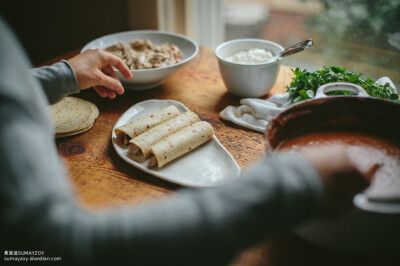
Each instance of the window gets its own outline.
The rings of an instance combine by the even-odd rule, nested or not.
[[[339,65],[375,78],[386,76],[390,77],[399,87],[400,81],[400,0],[225,0],[223,11],[225,34],[225,40],[248,37],[268,39],[276,42],[285,47],[309,37],[313,38],[315,43],[313,48],[301,53],[285,58],[283,63],[288,65],[304,67],[310,69],[315,69],[325,65]]]

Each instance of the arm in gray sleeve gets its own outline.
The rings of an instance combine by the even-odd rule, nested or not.
[[[92,213],[77,207],[66,176],[63,172],[54,149],[50,135],[43,132],[38,125],[27,119],[22,119],[17,122],[1,123],[9,128],[9,135],[2,127],[1,142],[2,160],[4,166],[2,174],[2,197],[6,197],[7,204],[3,218],[10,222],[2,225],[2,235],[19,249],[24,249],[25,243],[33,243],[30,249],[41,248],[50,254],[61,257],[71,265],[180,265],[223,265],[229,262],[238,251],[263,239],[281,230],[286,230],[310,216],[317,206],[321,187],[316,173],[306,161],[300,157],[279,156],[262,160],[259,164],[244,172],[238,181],[216,188],[197,190],[184,190],[169,198],[140,206],[105,210]]]
[[[31,69],[32,75],[40,82],[50,104],[52,104],[60,100],[65,96],[75,93],[79,92],[77,80],[73,71],[67,60],[63,60],[50,66],[46,66],[38,68]]]
[[[278,156],[264,159],[258,164],[245,171],[237,181],[215,188],[192,190],[183,190],[166,199],[134,207],[124,207],[93,212],[80,208],[77,203],[62,164],[55,148],[45,100],[39,85],[30,73],[27,61],[21,52],[19,46],[0,21],[0,104],[0,230],[2,250],[44,250],[46,256],[60,256],[67,265],[225,265],[239,250],[300,222],[314,213],[321,195],[321,185],[316,172],[309,163],[299,156]]]

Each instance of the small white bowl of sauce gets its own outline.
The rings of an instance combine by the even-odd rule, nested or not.
[[[229,92],[237,96],[244,97],[261,97],[265,95],[271,90],[275,83],[279,72],[280,60],[278,55],[285,49],[282,46],[274,42],[260,39],[238,39],[225,42],[219,45],[215,50],[215,54],[218,59],[219,67],[223,80]]]

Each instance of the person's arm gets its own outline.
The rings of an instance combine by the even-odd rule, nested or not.
[[[113,54],[98,49],[96,50],[89,50],[68,60],[63,60],[50,66],[46,66],[31,69],[32,76],[40,82],[49,103],[52,104],[60,100],[65,96],[93,87],[101,97],[107,97],[111,99],[115,98],[117,94],[124,94],[124,89],[115,72],[114,68],[118,69],[126,79],[132,79],[132,73],[123,61]]]
[[[127,207],[92,213],[77,207],[66,176],[63,172],[52,142],[52,137],[28,116],[17,110],[16,106],[8,104],[0,106],[17,113],[20,119],[8,119],[4,116],[1,117],[0,144],[3,167],[1,175],[1,197],[8,203],[2,210],[2,225],[0,230],[7,243],[17,250],[43,250],[54,256],[61,256],[64,261],[74,265],[162,265],[223,265],[230,261],[237,251],[275,233],[298,223],[315,212],[321,192],[321,186],[316,172],[305,160],[298,156],[289,157],[285,156],[266,159],[244,173],[237,182],[219,188],[199,190],[187,190],[165,200],[134,207]]]
[[[41,84],[49,103],[54,103],[62,99],[63,97],[80,91],[76,77],[70,65],[67,60],[63,60],[50,66],[45,66],[31,69],[32,74]]]

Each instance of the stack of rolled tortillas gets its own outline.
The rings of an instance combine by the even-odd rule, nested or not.
[[[90,102],[85,100],[73,97],[65,97],[64,99],[57,103],[50,106],[50,114],[54,125],[55,135],[56,138],[70,136],[84,132],[90,129],[93,125],[96,118],[98,117],[99,113],[97,106]]]
[[[149,166],[154,166],[161,167],[170,162],[193,150],[211,139],[214,134],[213,128],[208,122],[200,121],[199,117],[193,112],[189,111],[182,113],[174,106],[171,105],[160,110],[134,120],[122,126],[115,129],[116,139],[117,143],[121,146],[129,149],[128,154],[132,159],[139,158],[150,158]]]

